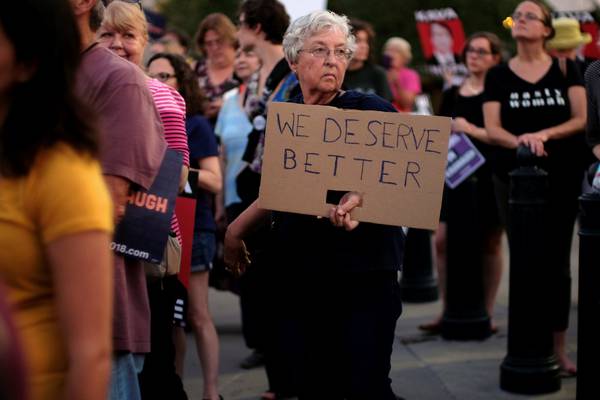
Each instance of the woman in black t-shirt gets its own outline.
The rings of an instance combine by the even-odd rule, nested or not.
[[[508,205],[508,172],[516,167],[516,148],[520,145],[527,145],[534,154],[540,157],[538,165],[548,172],[549,188],[547,201],[553,229],[544,257],[548,259],[548,272],[557,276],[552,280],[552,297],[550,306],[553,311],[554,349],[563,372],[570,374],[576,373],[576,367],[566,355],[565,340],[570,304],[570,251],[583,165],[581,160],[585,159],[579,149],[579,141],[586,122],[586,103],[585,92],[579,72],[573,62],[569,60],[563,67],[546,53],[544,43],[553,36],[550,13],[544,5],[535,0],[528,0],[519,4],[513,15],[512,37],[517,41],[517,54],[507,63],[493,68],[486,77],[484,107],[485,127],[492,142],[496,145],[493,165],[500,210],[505,218]]]
[[[489,158],[490,148],[488,135],[484,128],[482,111],[484,82],[487,71],[501,61],[501,40],[495,35],[488,32],[477,32],[469,37],[465,44],[462,56],[469,72],[468,76],[460,86],[453,86],[443,93],[439,114],[453,118],[452,125],[452,132],[465,132],[487,161]],[[469,179],[475,190],[477,206],[476,214],[480,230],[474,236],[482,238],[481,244],[473,251],[480,251],[484,270],[484,289],[486,309],[491,319],[502,272],[501,241],[502,231],[493,188],[491,169],[486,161]],[[461,188],[451,189],[445,187],[441,221],[435,236],[437,258],[438,282],[441,293],[445,292],[446,260],[446,240],[447,234],[446,223],[448,214],[458,212],[448,204],[456,204],[451,197],[459,201],[464,198]],[[418,326],[421,330],[437,334],[441,328],[441,314],[434,321]],[[497,331],[496,326],[492,323],[492,331]],[[445,302],[445,296],[441,295],[442,301]]]

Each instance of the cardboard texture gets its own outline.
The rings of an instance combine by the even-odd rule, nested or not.
[[[363,194],[363,205],[352,212],[352,217],[360,221],[391,225],[430,229],[438,227],[450,131],[450,119],[445,117],[431,117],[372,111],[344,110],[326,106],[303,105],[288,103],[273,103],[269,105],[259,202],[260,208],[319,216],[327,216],[331,205],[326,203],[328,191],[356,191]]]

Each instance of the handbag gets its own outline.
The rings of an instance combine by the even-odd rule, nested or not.
[[[170,232],[165,248],[163,257],[161,263],[153,263],[145,261],[142,261],[147,279],[150,281],[154,281],[159,280],[167,276],[178,274],[180,270],[182,251],[181,246],[174,232]]]

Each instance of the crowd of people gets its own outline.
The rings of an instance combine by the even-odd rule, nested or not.
[[[219,392],[219,338],[209,311],[209,277],[214,268],[224,265],[240,299],[244,340],[252,353],[241,364],[245,369],[264,364],[268,385],[262,399],[400,399],[391,389],[390,364],[396,322],[402,311],[398,278],[404,254],[405,231],[400,227],[355,221],[350,214],[364,200],[359,192],[347,191],[323,218],[261,209],[257,206],[269,104],[276,102],[387,112],[414,113],[423,90],[420,74],[409,66],[413,58],[411,43],[400,37],[388,37],[379,56],[374,51],[375,30],[368,22],[318,10],[292,21],[279,0],[242,0],[234,23],[225,13],[208,14],[200,22],[193,40],[174,26],[152,41],[141,0],[24,0],[0,3],[0,389],[0,399],[188,399],[182,382],[187,328],[193,334],[202,371],[203,400],[223,399]],[[554,229],[544,259],[549,265],[555,354],[563,375],[576,375],[577,367],[568,357],[565,341],[571,299],[570,250],[584,173],[600,155],[600,63],[581,60],[578,49],[592,40],[573,19],[553,19],[547,7],[537,0],[524,0],[513,10],[510,27],[517,52],[510,58],[497,35],[483,30],[469,35],[460,56],[453,53],[452,36],[444,24],[430,24],[434,55],[428,62],[440,68],[444,90],[435,114],[452,118],[452,133],[465,133],[487,160],[469,179],[476,189],[479,244],[471,249],[482,258],[484,303],[494,331],[500,329],[493,320],[495,300],[502,274],[501,240],[509,223],[509,172],[517,167],[516,148],[527,146],[548,175],[547,201]],[[131,190],[150,190],[168,151],[180,154],[176,190],[195,187],[195,212],[192,226],[190,271],[149,276],[147,262],[111,250],[111,237],[120,224],[137,223],[125,218]],[[453,214],[453,189],[445,187],[439,228],[434,233],[439,287],[445,292],[448,216]],[[184,246],[182,222],[174,212],[165,236],[165,257]],[[441,332],[441,316],[418,328],[432,334]]]

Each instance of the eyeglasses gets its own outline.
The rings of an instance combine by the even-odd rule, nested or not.
[[[469,46],[465,51],[465,53],[469,54],[470,53],[475,55],[479,57],[484,57],[484,56],[492,54],[492,52],[485,50],[481,48],[474,48]]]
[[[539,17],[535,14],[530,12],[525,13],[517,12],[516,12],[512,14],[513,21],[514,20],[518,20],[522,17],[528,22],[535,21],[539,21],[543,23],[545,23],[544,19]]]
[[[317,47],[312,49],[301,49],[297,52],[306,52],[312,55],[313,57],[321,59],[325,59],[329,58],[329,57],[332,52],[334,56],[337,60],[344,61],[349,61],[352,57],[352,51],[346,48],[337,48],[333,50],[323,47]]]
[[[142,0],[117,0],[120,1],[131,4],[137,4],[139,7],[141,11],[143,11]],[[106,7],[111,3],[114,1],[118,1],[116,0],[102,0],[103,5]]]
[[[170,74],[166,72],[158,72],[160,73],[153,74],[149,74],[150,77],[158,80],[163,83],[167,81],[172,78],[176,77],[176,75],[174,74]]]

